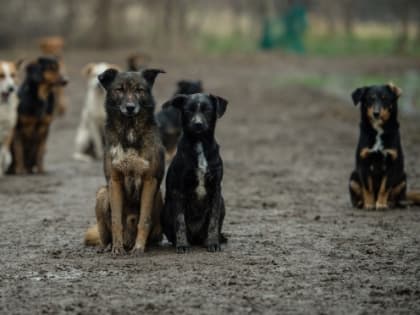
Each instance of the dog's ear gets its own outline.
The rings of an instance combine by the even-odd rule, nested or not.
[[[14,63],[17,70],[20,70],[23,65],[25,60],[22,58],[21,58],[16,61]]]
[[[393,93],[396,99],[398,99],[402,94],[402,89],[398,87],[391,82],[387,84],[387,88]]]
[[[179,94],[171,100],[168,106],[170,105],[179,110],[182,112],[182,109],[185,103],[188,98],[188,96],[181,94]]]
[[[114,80],[116,77],[118,73],[118,70],[111,68],[109,69],[108,69],[98,76],[98,79],[101,84],[105,90],[108,90],[111,84]]]
[[[358,89],[354,90],[351,96],[354,104],[356,106],[360,103],[367,89],[367,87],[363,87],[359,88],[356,88]]]
[[[225,113],[228,102],[227,100],[219,96],[215,96],[211,94],[209,96],[213,104],[216,108],[217,118],[221,118],[224,114]]]
[[[42,70],[40,64],[36,62],[30,62],[26,67],[26,75],[28,80],[36,83],[40,83],[41,82],[43,78],[42,74]]]
[[[159,73],[167,73],[163,70],[159,69],[146,69],[141,72],[142,77],[147,81],[150,86],[153,86],[154,83],[156,78]]]
[[[81,73],[84,77],[88,77],[89,76],[92,74],[92,71],[95,65],[95,63],[89,63],[87,64],[82,68]]]

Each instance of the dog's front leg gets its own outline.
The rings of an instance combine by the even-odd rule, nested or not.
[[[109,184],[109,194],[111,209],[111,219],[112,241],[112,251],[113,255],[119,255],[124,253],[123,242],[123,226],[122,222],[123,208],[123,181],[122,174],[112,168]]]
[[[158,189],[158,180],[153,177],[144,179],[141,195],[140,214],[140,219],[138,225],[136,242],[134,247],[131,252],[134,254],[140,254],[144,253],[146,246],[152,227],[152,213],[154,209],[154,203]]]
[[[212,205],[208,230],[207,238],[206,242],[207,250],[211,252],[221,251],[220,242],[220,237],[219,233],[220,221],[222,203],[221,194],[221,189],[219,186],[213,197],[211,205]]]
[[[174,218],[174,224],[176,243],[176,247],[177,253],[188,253],[190,250],[190,245],[188,241],[186,224],[185,217],[185,206],[184,199],[181,194],[177,193],[174,202],[175,217]]]
[[[386,176],[384,176],[381,181],[380,189],[379,190],[378,194],[378,198],[376,202],[376,209],[379,210],[384,210],[388,208],[388,202],[390,191],[390,190],[387,183],[388,179],[388,177]]]
[[[14,162],[14,170],[15,174],[24,174],[26,173],[24,159],[24,150],[22,140],[20,135],[17,135],[14,139],[13,143],[14,157],[15,161]]]
[[[363,197],[364,208],[367,210],[371,210],[375,208],[375,201],[373,189],[373,180],[371,176],[368,176],[366,180],[363,183],[362,191]]]

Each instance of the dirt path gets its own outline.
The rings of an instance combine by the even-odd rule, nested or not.
[[[49,172],[45,176],[10,177],[0,180],[0,314],[45,313],[113,314],[124,313],[209,314],[348,313],[420,313],[420,208],[382,212],[367,212],[350,209],[347,191],[347,178],[352,168],[357,132],[358,111],[350,103],[344,104],[319,92],[301,87],[275,88],[270,82],[275,72],[292,71],[297,65],[278,61],[274,63],[263,58],[246,64],[241,60],[195,60],[191,63],[166,59],[157,60],[169,73],[157,79],[155,95],[160,102],[170,96],[177,77],[204,78],[207,89],[230,100],[227,113],[219,123],[218,136],[225,164],[224,194],[227,205],[225,230],[231,239],[222,253],[212,254],[196,247],[190,255],[177,255],[172,248],[153,248],[142,258],[113,258],[108,254],[97,254],[95,250],[81,245],[84,230],[94,222],[94,197],[96,189],[104,182],[101,163],[85,164],[71,160],[73,141],[84,96],[84,83],[78,72],[84,63],[100,58],[94,54],[68,56],[71,81],[68,91],[73,107],[65,119],[55,122],[50,139],[46,165]],[[403,117],[402,132],[411,184],[420,188],[420,125],[417,118]],[[122,55],[115,55],[111,61],[118,62]]]

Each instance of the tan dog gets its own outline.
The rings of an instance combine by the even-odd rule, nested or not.
[[[85,244],[97,244],[98,240],[103,249],[110,247],[114,255],[124,254],[125,250],[137,255],[143,253],[150,242],[161,239],[160,213],[162,202],[160,191],[160,185],[164,172],[164,150],[161,142],[158,128],[154,116],[155,102],[151,92],[156,76],[164,71],[153,69],[147,69],[140,72],[119,72],[114,69],[109,69],[99,76],[99,80],[107,92],[105,104],[107,115],[105,128],[106,140],[104,167],[107,186],[102,188],[98,192],[96,202],[96,212],[97,226],[88,230],[85,239]]]

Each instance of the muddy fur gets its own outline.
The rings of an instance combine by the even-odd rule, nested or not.
[[[180,110],[182,118],[183,132],[176,154],[168,170],[166,181],[166,189],[165,204],[162,216],[162,224],[164,232],[168,239],[176,248],[178,253],[184,253],[189,251],[191,245],[197,245],[206,246],[212,252],[221,250],[220,244],[225,240],[221,233],[225,212],[225,207],[221,189],[221,184],[223,176],[223,162],[219,153],[219,147],[214,136],[216,122],[224,113],[228,102],[220,97],[204,94],[194,94],[189,96],[182,95],[175,97],[171,105]]]
[[[100,244],[103,249],[111,247],[113,254],[117,255],[129,251],[140,254],[144,252],[147,244],[161,238],[160,217],[162,198],[159,189],[164,171],[164,153],[154,115],[155,104],[151,91],[156,75],[164,71],[152,69],[147,69],[140,72],[119,72],[114,69],[109,69],[99,76],[99,80],[106,91],[106,97],[105,106],[107,114],[105,129],[106,144],[105,148],[104,169],[107,185],[99,190],[96,199],[96,214]],[[94,243],[95,233],[88,233],[84,243]]]
[[[349,188],[352,205],[357,208],[374,209],[381,210],[405,204],[407,199],[406,189],[407,183],[407,177],[404,170],[404,157],[400,137],[398,117],[398,99],[401,94],[401,90],[393,84],[362,87],[355,90],[352,95],[353,101],[355,105],[361,104],[361,112],[360,135],[356,153],[356,169],[351,173]],[[409,194],[410,199],[414,194]]]

